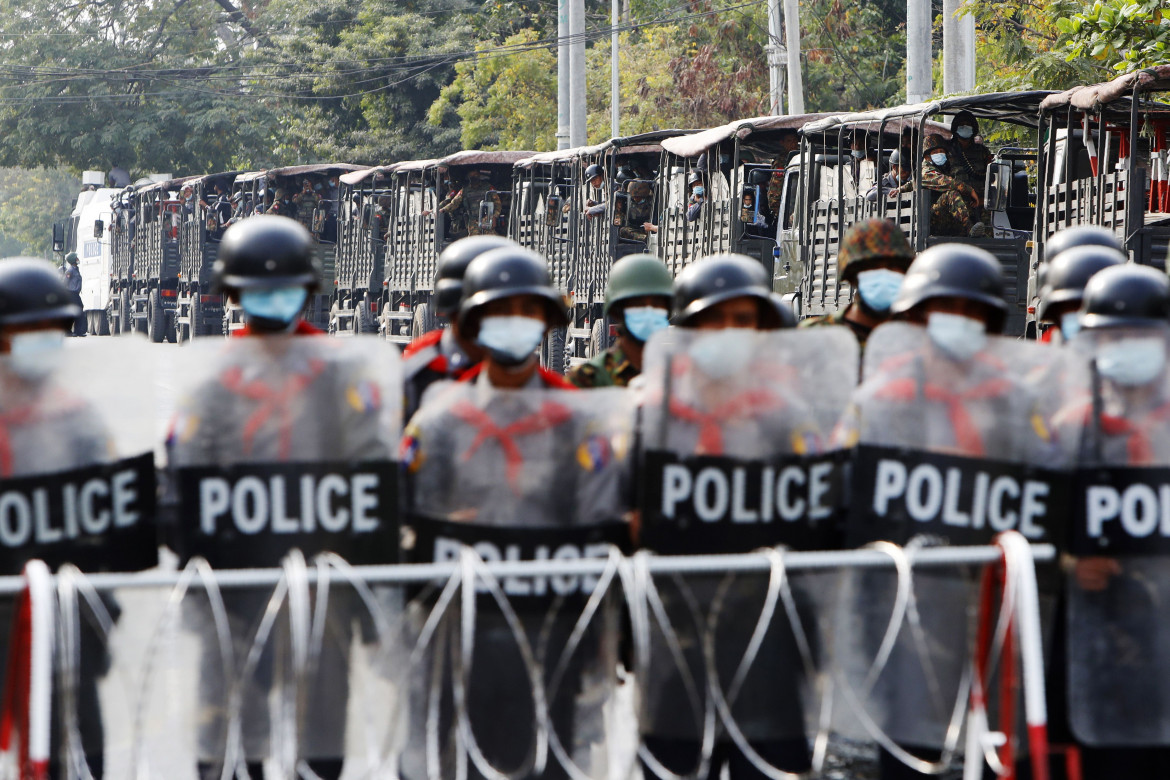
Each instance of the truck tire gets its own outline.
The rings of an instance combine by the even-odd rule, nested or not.
[[[154,343],[162,343],[166,334],[166,313],[162,306],[161,299],[158,289],[151,289],[147,301],[147,316],[146,321],[148,338]]]
[[[92,312],[92,324],[90,327],[90,333],[95,335],[106,336],[110,335],[110,324],[105,310],[97,310]]]
[[[133,321],[131,316],[130,295],[128,289],[123,289],[119,296],[119,334],[130,334],[134,332]]]
[[[200,323],[202,316],[202,309],[201,296],[197,289],[191,293],[190,300],[190,304],[188,308],[189,314],[189,324],[186,330],[186,339],[193,340],[197,335],[201,335],[200,330]]]
[[[605,319],[601,318],[593,321],[591,328],[591,332],[588,355],[586,357],[591,358],[600,354],[609,348],[609,334]]]
[[[427,303],[421,303],[415,307],[413,314],[411,329],[411,339],[416,339],[436,328],[435,319]]]
[[[552,371],[563,374],[566,366],[566,339],[567,331],[563,328],[555,328],[546,335],[544,348],[543,361],[545,367]]]
[[[355,314],[355,335],[364,335],[377,333],[378,329],[378,324],[373,315],[371,309],[373,302],[370,292],[366,292],[357,303]]]

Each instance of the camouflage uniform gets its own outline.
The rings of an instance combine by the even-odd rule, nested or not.
[[[503,214],[503,204],[499,193],[493,190],[487,190],[475,201],[469,205],[476,217],[470,222],[468,231],[469,235],[491,235],[499,233],[496,228],[498,220]],[[481,205],[483,201],[487,201],[491,206],[490,213],[481,213]]]
[[[320,199],[317,193],[310,189],[309,191],[303,191],[298,193],[293,197],[293,201],[297,208],[295,219],[308,229],[313,230],[313,216]]]
[[[629,192],[630,197],[625,217],[619,231],[619,236],[624,239],[643,241],[647,241],[647,232],[642,227],[645,222],[655,223],[653,201],[653,190],[647,182],[632,182]],[[621,217],[615,217],[615,222]]]
[[[953,139],[947,154],[953,178],[963,182],[967,184],[977,191],[982,190],[984,185],[987,167],[991,161],[991,153],[983,144],[972,141],[971,145],[964,150],[957,139]]]
[[[464,207],[464,190],[461,188],[447,194],[440,202],[437,208],[438,212],[447,215],[450,220],[448,234],[448,238],[458,238],[467,235],[467,213]]]
[[[938,194],[932,195],[930,234],[941,236],[966,236],[973,223],[972,217],[978,215],[974,210],[974,204],[979,198],[978,193],[968,184],[945,173],[926,160],[921,175],[921,187]],[[895,192],[909,192],[915,188],[912,180],[900,186]]]
[[[807,328],[825,326],[847,326],[852,330],[863,353],[868,336],[873,330],[845,318],[848,309],[845,308],[828,314],[805,318],[799,322],[798,328]]]
[[[640,372],[634,367],[619,346],[615,345],[592,358],[588,361],[573,368],[567,375],[568,380],[574,385],[581,388],[614,387],[627,387],[632,379],[638,376]]]

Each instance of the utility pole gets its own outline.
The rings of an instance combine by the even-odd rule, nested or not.
[[[972,15],[966,14],[956,17],[962,0],[943,0],[943,93],[948,94],[975,90],[975,22]]]
[[[583,146],[586,142],[586,118],[585,41],[584,0],[569,0],[569,34],[571,41],[569,48],[569,83],[570,109],[569,141],[571,147]]]
[[[558,0],[558,23],[557,27],[558,35],[558,123],[556,136],[558,150],[569,148],[570,142],[569,62],[568,42],[569,26],[569,0]]]
[[[911,104],[925,102],[930,99],[933,91],[932,78],[931,5],[930,0],[907,0],[907,103]]]
[[[786,35],[787,63],[789,90],[788,115],[798,115],[804,113],[803,86],[800,58],[800,35],[799,0],[784,0],[784,24]]]
[[[619,8],[620,0],[611,0],[611,137],[620,137],[620,86],[619,63],[619,33],[618,29],[620,17],[620,12]]]
[[[775,116],[783,114],[784,71],[783,66],[786,54],[782,27],[781,0],[768,0],[768,41],[766,47],[766,54],[769,74],[770,96],[770,113]]]

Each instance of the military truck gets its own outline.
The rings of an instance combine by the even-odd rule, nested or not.
[[[544,364],[557,370],[576,365],[608,347],[614,334],[602,314],[610,266],[622,256],[646,251],[646,239],[636,236],[642,225],[629,223],[629,186],[637,181],[654,192],[664,139],[694,131],[667,130],[608,140],[601,144],[539,154],[516,162],[513,172],[513,194],[509,233],[512,238],[547,257],[554,284],[572,300],[572,321],[566,331],[550,333],[544,348]],[[602,172],[602,187],[593,189],[585,175],[592,170]]]
[[[430,306],[437,257],[450,243],[469,234],[486,233],[507,234],[511,200],[511,171],[516,161],[533,155],[530,151],[486,151],[466,150],[435,160],[405,161],[388,166],[381,175],[388,178],[389,190],[385,262],[385,291],[378,320],[380,333],[392,341],[404,343],[438,327]]]
[[[1170,104],[1161,93],[1170,92],[1170,64],[1123,75],[1107,83],[1080,86],[1046,97],[1040,105],[1039,189],[1041,196],[1037,215],[1036,242],[1038,258],[1047,239],[1061,228],[1079,225],[1097,225],[1114,232],[1134,261],[1164,269],[1170,244]],[[1034,266],[1028,294],[1035,298],[1039,266]]]
[[[74,252],[78,255],[82,282],[81,299],[87,322],[87,330],[90,335],[108,335],[110,324],[108,310],[111,293],[110,281],[113,265],[113,237],[114,209],[112,203],[122,194],[121,190],[104,187],[105,175],[99,171],[85,171],[83,175],[83,191],[79,193],[69,218],[53,225],[53,248],[62,264],[67,253]]]
[[[194,209],[194,202],[187,184],[194,176],[151,183],[124,190],[114,202],[114,220],[112,225],[113,267],[107,313],[114,333],[143,332],[155,343],[175,340],[174,316],[177,294],[179,267],[179,237],[184,211]]]
[[[1026,329],[1030,259],[1036,213],[1035,189],[1030,175],[1037,158],[1037,129],[1040,103],[1052,93],[1045,91],[1021,91],[946,98],[926,103],[829,117],[803,126],[798,175],[795,238],[801,253],[799,304],[802,316],[830,313],[847,304],[853,291],[835,275],[838,240],[854,223],[873,216],[897,221],[916,252],[939,243],[955,242],[976,245],[994,254],[1003,265],[1010,308],[1004,332],[1021,336]],[[953,235],[930,215],[937,193],[922,187],[924,137],[936,133],[950,143],[949,120],[964,110],[980,121],[980,133],[1001,132],[1018,140],[991,151],[989,164],[974,187],[981,203],[974,209],[983,225],[975,230],[983,235]],[[905,149],[912,159],[913,190],[890,194],[877,183],[888,172],[890,152]],[[793,229],[778,231],[778,241],[791,240]]]
[[[385,295],[387,231],[390,227],[394,196],[388,166],[348,172],[340,177],[337,219],[338,228],[333,301],[330,309],[328,329],[331,334],[340,335],[376,333]]]
[[[179,237],[179,270],[173,321],[174,334],[168,340],[182,342],[199,336],[222,335],[224,313],[223,296],[212,291],[212,269],[223,233],[232,222],[239,197],[234,204],[231,199],[232,185],[239,172],[224,172],[185,180],[185,185],[192,188],[193,208],[181,210],[182,219]]]
[[[340,175],[368,167],[339,163],[293,166],[243,173],[236,176],[232,185],[232,200],[240,209],[239,219],[262,213],[282,215],[299,221],[312,233],[317,244],[322,271],[322,284],[316,295],[311,296],[305,312],[305,321],[322,330],[328,329],[334,293],[332,287],[336,277],[335,258],[338,234],[337,209]],[[225,302],[222,330],[226,336],[244,325],[237,305]]]

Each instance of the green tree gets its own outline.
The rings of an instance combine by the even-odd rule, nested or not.
[[[1118,71],[1125,72],[1167,63],[1170,59],[1170,17],[1165,16],[1163,0],[1096,0],[1093,5],[1056,20],[1055,24],[1061,35],[1068,62],[1090,59]]]
[[[80,189],[80,180],[61,169],[45,169],[1,168],[0,173],[0,252],[7,256],[15,253],[46,257],[51,257],[52,224],[68,215]]]

